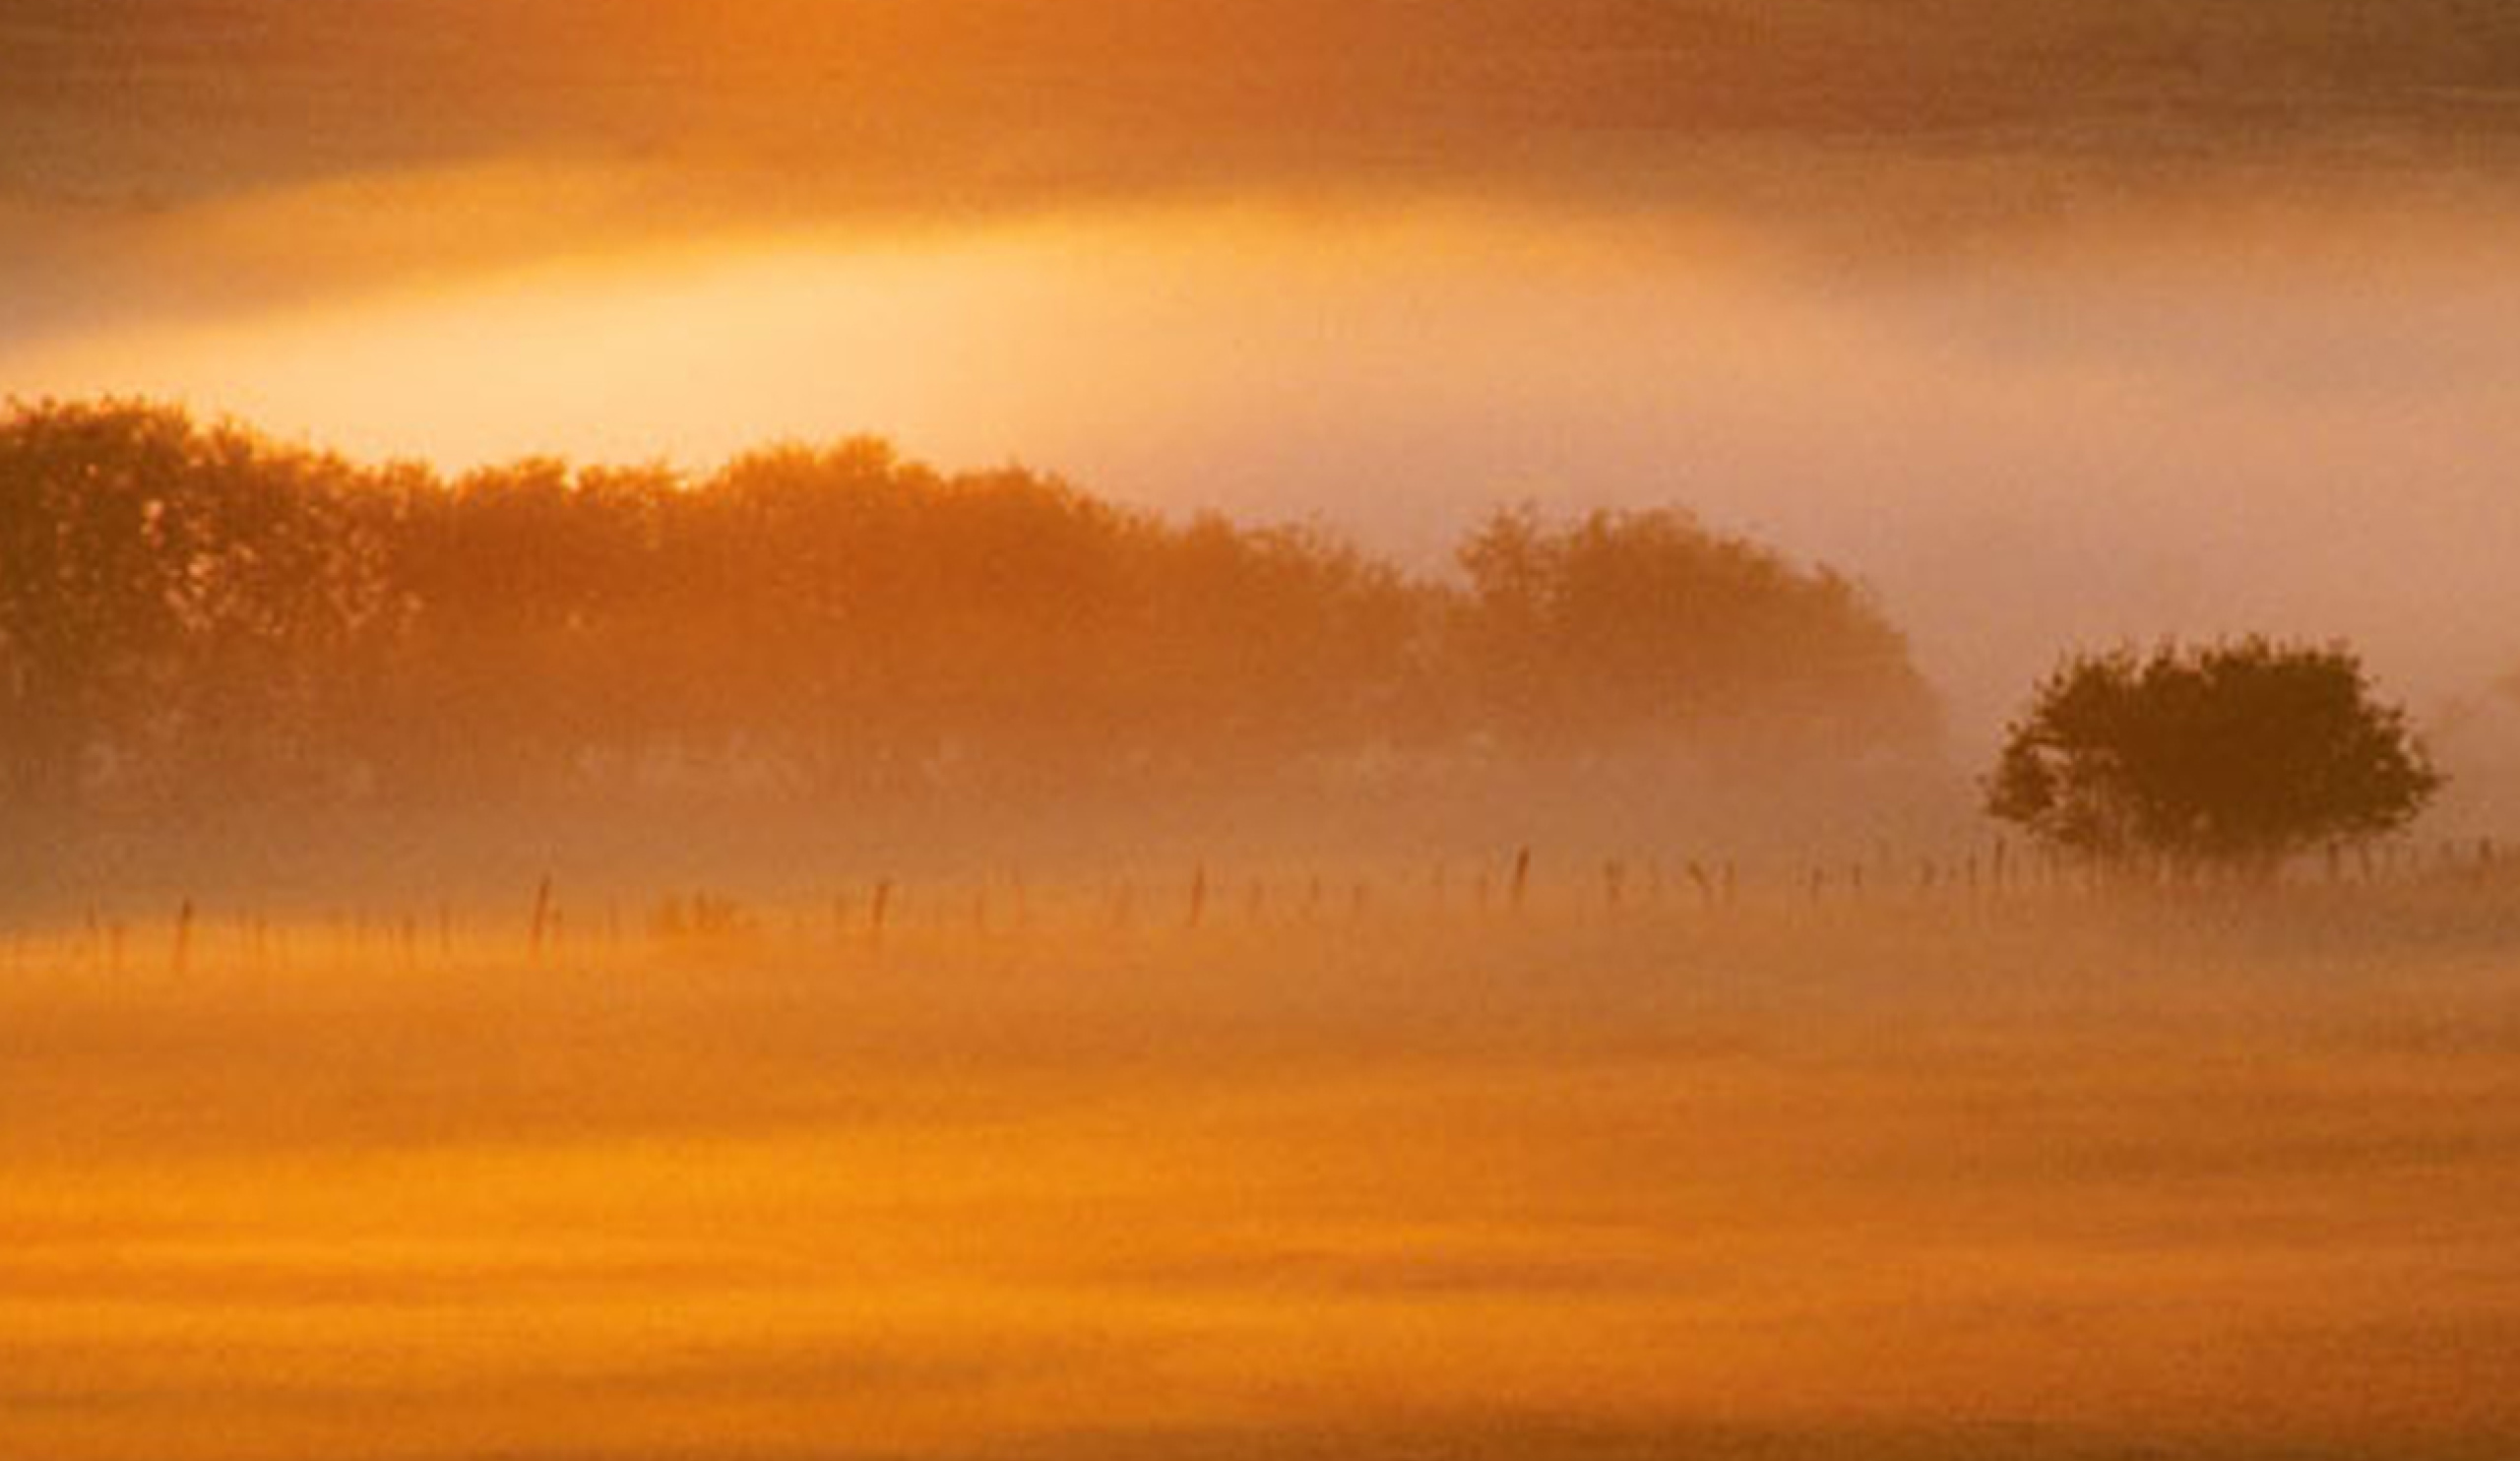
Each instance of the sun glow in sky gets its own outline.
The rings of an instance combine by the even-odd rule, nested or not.
[[[1158,508],[1316,517],[1403,554],[1435,558],[1472,515],[1500,501],[1679,502],[1871,580],[1960,703],[1991,713],[2057,643],[2273,621],[2298,632],[2367,637],[2422,693],[2454,697],[2520,658],[2520,637],[2477,605],[2510,603],[2501,545],[2520,540],[2520,508],[2502,465],[2520,459],[2520,288],[2492,264],[2490,220],[2336,215],[2313,250],[2283,216],[2207,238],[2174,231],[2021,250],[1974,269],[1855,267],[1722,224],[1445,203],[1300,207],[1258,200],[1079,211],[972,223],[796,227],[532,257],[157,319],[114,318],[0,344],[0,385],[25,394],[144,393],[370,457],[427,458],[451,469],[536,453],[705,466],[765,441],[875,433],[950,466],[1022,461]],[[287,231],[271,206],[244,238]]]
[[[1679,502],[1871,581],[1969,723],[1986,721],[2058,644],[2245,626],[2362,639],[2424,704],[2471,698],[2520,660],[2504,544],[2519,540],[2520,295],[2499,111],[2520,32],[2440,0],[2394,8],[2385,31],[2344,4],[2102,7],[2015,0],[1912,15],[1884,6],[1478,1],[1456,6],[844,1],[599,8],[583,1],[396,0],[343,13],[237,0],[212,36],[186,8],[139,0],[104,26],[85,7],[29,0],[0,54],[0,392],[155,395],[356,453],[464,465],[529,453],[704,465],[766,440],[875,433],[949,467],[1020,460],[1135,503],[1323,519],[1387,550],[1437,558],[1469,517],[1500,501]],[[189,62],[217,41],[222,80]]]

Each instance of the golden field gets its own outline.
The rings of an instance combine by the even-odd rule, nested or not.
[[[2480,1457],[2511,1454],[2520,1416],[2520,889],[2470,882],[2113,898],[2050,891],[1647,897],[1551,884],[1520,914],[1388,878],[1368,895],[1223,876],[1194,929],[1179,877],[1054,889],[904,888],[878,940],[853,903],[756,910],[698,934],[654,928],[649,904],[572,905],[537,959],[518,909],[266,924],[205,909],[177,970],[166,921],[19,935],[0,958],[0,1454],[40,1458],[1270,1456]]]

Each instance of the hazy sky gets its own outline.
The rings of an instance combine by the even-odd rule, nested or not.
[[[1430,559],[1472,514],[1497,501],[1681,502],[1872,581],[1973,728],[2067,642],[2255,627],[2362,639],[2390,680],[2426,703],[2473,692],[2520,663],[2520,281],[2519,16],[2458,1],[2212,0],[2182,5],[2073,0],[1606,0],[1260,5],[1254,0],[367,1],[315,7],[272,0],[0,0],[0,391],[161,395],[353,451],[466,463],[536,450],[703,463],[765,437],[879,432],[952,466],[1019,458],[1134,501],[1319,517]]]

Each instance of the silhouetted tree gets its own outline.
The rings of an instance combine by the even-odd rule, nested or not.
[[[1731,736],[1803,754],[1914,742],[1932,717],[1903,642],[1854,585],[1667,512],[1593,515],[1559,527],[1528,511],[1497,516],[1461,549],[1469,585],[1407,575],[1313,527],[1246,527],[1210,514],[1180,524],[1097,500],[1058,479],[1016,469],[947,476],[865,440],[757,452],[704,476],[530,460],[445,478],[420,466],[363,467],[155,406],[110,403],[20,406],[0,415],[0,792],[12,811],[110,788],[117,804],[154,814],[304,796],[467,805],[587,794],[763,787],[826,798],[1258,783],[1378,775],[1408,756],[1438,767],[1464,747],[1539,760],[1701,751]]]
[[[2399,709],[2375,701],[2360,659],[2345,648],[2287,645],[2251,638],[2203,648],[2166,645],[2146,656],[2130,651],[2073,658],[2041,684],[2027,716],[2013,727],[1987,787],[1987,810],[2055,846],[2112,860],[2154,856],[2178,871],[2216,862],[2268,872],[2286,856],[2317,843],[2372,837],[2398,829],[2418,815],[2441,783]]]
[[[1461,630],[1464,667],[1491,724],[1509,739],[1540,749],[1613,749],[1638,743],[1752,751],[1781,760],[1911,749],[1929,738],[1936,716],[1931,694],[1913,667],[1905,641],[1856,584],[1825,568],[1801,569],[1767,547],[1712,532],[1681,510],[1590,513],[1560,528],[1528,507],[1493,515],[1463,544],[1458,557],[1472,584]]]
[[[155,795],[196,785],[212,770],[227,794],[301,776],[332,731],[325,709],[355,637],[374,626],[388,605],[375,540],[351,511],[355,473],[336,459],[274,447],[233,428],[200,430],[176,411],[111,402],[21,410],[0,428],[0,776],[17,805],[71,804],[99,777],[126,793]]]

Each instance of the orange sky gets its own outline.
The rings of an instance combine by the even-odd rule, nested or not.
[[[765,437],[877,432],[955,465],[1019,457],[1130,500],[1323,517],[1387,546],[1431,555],[1470,514],[1500,499],[1682,501],[1873,580],[1972,723],[1990,719],[2062,642],[2246,627],[2365,639],[2390,676],[2433,702],[2471,694],[2520,661],[2506,545],[2520,540],[2520,291],[2502,263],[2518,242],[2496,118],[2520,31],[2426,0],[2377,29],[2350,5],[2107,6],[2012,0],[1931,10],[1703,0],[1653,7],[1492,0],[1452,8],[1014,0],[754,0],[743,6],[386,0],[346,12],[246,0],[212,9],[21,0],[0,27],[0,385],[19,395],[146,392],[365,453],[465,462],[534,451],[704,463]]]

